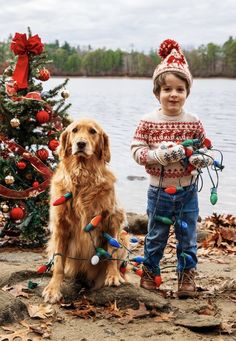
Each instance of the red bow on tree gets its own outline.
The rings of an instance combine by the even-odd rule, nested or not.
[[[36,55],[38,55],[42,53],[44,46],[41,41],[40,37],[37,35],[32,36],[27,39],[26,34],[16,33],[11,43],[11,49],[18,58],[16,66],[13,74],[13,78],[17,83],[18,89],[23,89],[28,87],[28,57],[29,53]]]

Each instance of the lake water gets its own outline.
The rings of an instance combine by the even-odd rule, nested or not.
[[[148,178],[143,167],[135,163],[131,156],[130,149],[130,144],[138,122],[143,114],[155,109],[159,104],[152,93],[152,79],[106,78],[70,78],[67,88],[70,92],[70,96],[67,101],[71,103],[70,113],[73,119],[78,119],[82,117],[88,117],[96,119],[103,127],[109,136],[112,154],[111,167],[117,178],[117,195],[122,206],[129,212],[146,213],[146,195],[148,184]],[[223,154],[225,169],[219,173],[218,201],[216,205],[212,206],[209,199],[212,185],[205,169],[203,177],[203,188],[199,194],[200,214],[203,218],[213,213],[230,213],[236,215],[236,177],[235,173],[236,165],[236,139],[235,135],[236,125],[236,80],[226,79],[195,79],[191,93],[185,104],[185,109],[197,114],[203,122],[207,135],[212,141],[214,148],[221,150]],[[49,89],[63,82],[64,78],[53,78],[45,83],[44,90]],[[143,176],[147,179],[131,181],[126,178],[129,176]],[[211,173],[215,182],[216,180],[214,173]],[[216,159],[219,159],[218,154],[215,153]]]

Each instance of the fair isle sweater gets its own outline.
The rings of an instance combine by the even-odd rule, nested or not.
[[[197,116],[183,111],[179,116],[168,116],[164,114],[159,110],[157,110],[143,116],[135,132],[131,146],[131,150],[134,160],[139,164],[145,166],[146,171],[150,176],[150,184],[154,186],[164,188],[170,186],[188,186],[194,182],[195,178],[182,162],[171,163],[164,167],[153,158],[153,150],[157,148],[164,141],[169,141],[179,143],[187,139],[200,139],[202,142],[205,138],[205,132],[202,123]]]

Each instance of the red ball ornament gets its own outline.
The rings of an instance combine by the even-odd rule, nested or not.
[[[23,161],[18,161],[20,162],[16,162],[18,163],[16,164],[18,169],[23,170],[26,168],[27,164]]]
[[[39,182],[38,181],[34,181],[32,185],[35,189],[36,188],[39,186]]]
[[[42,81],[46,81],[50,78],[50,74],[49,70],[46,69],[46,68],[42,68],[44,69],[39,70],[37,75],[37,79],[41,80]]]
[[[49,141],[48,146],[50,150],[55,151],[59,145],[60,144],[58,140],[54,139],[53,139]]]
[[[50,116],[48,112],[44,110],[37,112],[36,116],[36,120],[40,123],[42,124],[48,122],[50,118]]]
[[[48,151],[44,148],[43,148],[41,149],[40,149],[36,151],[36,155],[39,159],[43,161],[47,160],[47,159],[49,155]]]
[[[19,207],[14,207],[16,208],[12,208],[10,212],[10,218],[13,220],[19,220],[23,219],[24,215],[24,213],[23,209]]]

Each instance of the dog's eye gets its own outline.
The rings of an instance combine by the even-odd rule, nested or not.
[[[76,126],[75,128],[73,128],[72,132],[75,133],[79,130],[78,129]]]
[[[89,131],[91,134],[96,134],[97,132],[94,128],[90,128]]]

